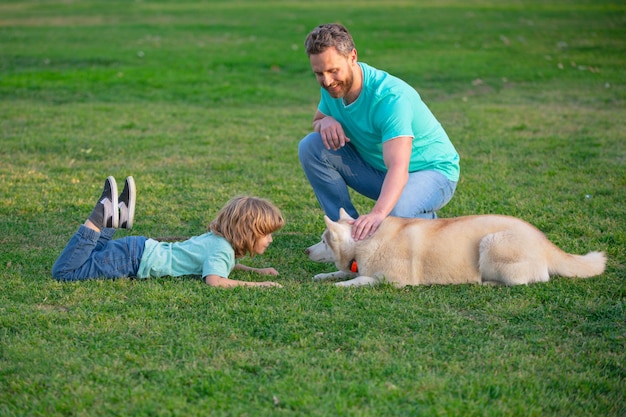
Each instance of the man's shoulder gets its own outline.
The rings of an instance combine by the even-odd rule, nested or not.
[[[362,70],[364,82],[368,82],[379,81],[385,78],[390,75],[386,71],[379,69],[368,64],[363,62],[358,62]]]
[[[373,67],[365,63],[359,63],[363,71],[363,79],[364,85],[381,92],[398,91],[400,92],[407,89],[415,90],[415,89],[401,79],[384,70]]]
[[[387,106],[391,104],[409,106],[419,101],[419,95],[414,88],[402,80],[392,75],[385,71],[369,66],[364,71],[364,77],[363,90],[365,91],[366,101],[370,103],[375,103]]]

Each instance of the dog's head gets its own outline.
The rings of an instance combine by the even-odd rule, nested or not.
[[[352,224],[354,220],[343,208],[340,211],[340,218],[336,223],[326,216],[323,217],[327,227],[323,234],[320,242],[306,249],[305,252],[311,260],[318,262],[335,262],[338,269],[350,271],[349,263],[354,259],[355,246],[355,242],[351,235]]]

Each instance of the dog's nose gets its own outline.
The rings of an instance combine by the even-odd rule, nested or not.
[[[306,248],[304,252],[305,252],[306,255],[309,255],[310,251],[309,248]]]

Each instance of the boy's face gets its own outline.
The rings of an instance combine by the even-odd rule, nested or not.
[[[254,252],[259,255],[264,253],[267,248],[272,242],[273,241],[272,234],[269,234],[264,236],[257,240],[254,247]]]

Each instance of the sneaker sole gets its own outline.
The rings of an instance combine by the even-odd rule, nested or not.
[[[125,189],[127,187],[129,196],[128,201],[127,211],[128,219],[126,220],[126,224],[120,226],[126,229],[131,229],[133,225],[135,211],[136,195],[136,188],[133,176],[126,177]]]
[[[118,192],[116,180],[113,176],[109,176],[107,179],[109,183],[111,190],[111,206],[113,210],[113,213],[107,213],[106,206],[105,204],[105,208],[104,217],[105,227],[107,227],[106,222],[110,214],[112,219],[112,223],[111,228],[118,228],[119,224],[119,213],[117,209],[118,207]]]

